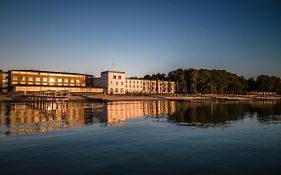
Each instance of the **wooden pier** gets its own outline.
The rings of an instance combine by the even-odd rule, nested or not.
[[[68,102],[70,98],[70,92],[68,91],[62,90],[64,91],[47,90],[45,91],[39,91],[32,93],[28,94],[27,97],[31,99],[35,106],[39,106],[44,109],[47,105],[47,104],[51,104],[52,108],[58,106],[58,104],[66,104],[66,106],[68,106]]]

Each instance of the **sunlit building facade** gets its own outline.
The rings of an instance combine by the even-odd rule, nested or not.
[[[6,72],[2,72],[4,71],[0,70],[0,92],[7,92],[8,86],[8,82],[9,84],[8,79],[8,73]]]
[[[116,94],[137,93],[142,93],[157,94],[155,93],[162,94],[173,94],[175,91],[175,82],[171,81],[153,80],[147,80],[132,78],[126,78],[126,76],[125,72],[115,71],[105,71],[101,73],[101,77],[99,78],[94,78],[93,84],[96,87],[104,88],[106,93],[111,94]]]
[[[94,78],[93,82],[94,86],[94,87],[103,88],[104,88],[104,92],[110,94],[125,94],[125,72],[117,71],[103,71],[105,72],[101,72],[101,77],[99,78]]]
[[[25,70],[10,70],[8,73],[8,85],[10,90],[18,92],[24,91],[25,92],[30,91],[53,90],[68,90],[71,92],[97,92],[102,93],[104,89],[93,88],[93,76],[89,75],[74,73],[59,72],[47,71]]]
[[[24,85],[53,86],[81,86],[85,87],[86,85],[86,76],[82,74],[71,73],[57,72],[38,71],[28,70],[12,70],[10,71],[9,72],[9,80],[11,85]]]

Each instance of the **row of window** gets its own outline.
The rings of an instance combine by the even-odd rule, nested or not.
[[[52,82],[46,83],[48,82],[42,82],[44,83],[38,82],[23,82],[23,81],[18,83],[17,81],[11,83],[14,85],[18,84],[25,85],[49,85],[54,86],[52,85],[63,86],[81,86],[81,84],[77,84],[71,83],[70,84],[66,83],[62,84],[63,83],[58,83],[56,84]]]
[[[124,93],[124,89],[122,87],[121,89],[117,88],[113,89],[114,88],[110,88],[110,93],[120,93],[118,92],[123,93]],[[153,88],[149,89],[148,88],[146,92],[152,92],[156,90]],[[166,89],[161,89],[161,92],[165,92],[168,90]],[[126,90],[126,92],[136,92],[134,91],[130,90]],[[143,88],[143,91],[145,91],[145,88]]]
[[[113,75],[113,79],[117,79],[117,76],[115,75]],[[121,76],[118,76],[119,81],[121,78]]]
[[[110,88],[110,93],[115,93],[113,92],[118,93],[119,93],[119,89],[117,88],[115,88],[115,90],[112,88]],[[124,91],[124,89],[122,87],[120,90],[120,93],[123,93]]]
[[[35,80],[37,82],[48,82],[53,83],[55,82],[55,78],[51,77],[49,77],[49,79],[46,77],[42,78],[38,77],[33,78],[35,77],[16,77],[16,76],[11,80],[16,81],[31,81],[31,82]],[[64,83],[74,83],[79,84],[80,82],[80,80],[79,79],[73,80],[75,79],[64,79]],[[63,79],[59,78],[57,80],[58,83],[62,83],[63,81]]]

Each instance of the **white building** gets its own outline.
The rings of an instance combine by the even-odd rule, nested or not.
[[[126,76],[125,72],[117,71],[105,71],[101,73],[101,77],[99,78],[94,78],[94,87],[104,88],[104,92],[105,92],[109,94],[115,94],[136,93],[149,93],[168,94],[173,94],[175,90],[175,82],[170,81],[154,80],[146,80],[140,79],[126,78]]]

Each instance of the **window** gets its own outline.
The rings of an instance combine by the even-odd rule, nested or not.
[[[118,85],[118,82],[116,82],[116,85]]]
[[[21,80],[24,81],[25,81],[25,77],[21,77]]]
[[[118,79],[121,79],[121,76],[118,76]]]
[[[58,80],[58,83],[62,83],[62,79],[60,77]]]
[[[18,77],[13,77],[13,81],[17,81],[18,79]]]
[[[50,77],[49,79],[49,83],[52,84],[54,84],[55,80],[53,77]]]
[[[113,79],[116,79],[116,75],[113,75]]]
[[[29,77],[28,80],[29,81],[33,81],[33,77]]]
[[[41,81],[39,77],[37,77],[35,78],[36,82],[40,82]]]
[[[80,82],[80,80],[76,80],[76,83],[79,84]]]
[[[123,93],[123,88],[121,88],[121,93]]]
[[[74,79],[71,79],[71,83],[74,83]]]
[[[68,79],[64,79],[64,82],[67,83],[68,83]]]
[[[115,93],[118,93],[118,88],[116,88],[115,91]]]
[[[121,85],[123,85],[123,82],[121,82]]]
[[[43,78],[43,82],[47,82],[47,78]]]

